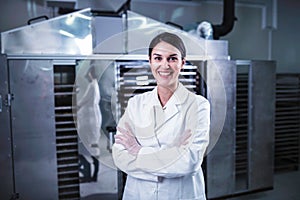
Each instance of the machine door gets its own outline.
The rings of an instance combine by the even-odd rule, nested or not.
[[[206,78],[205,78],[208,88],[207,87],[208,92],[207,96],[211,104],[211,119],[210,142],[207,152],[206,161],[206,180],[207,198],[210,199],[222,197],[233,194],[235,191],[235,179],[234,175],[235,167],[235,128],[236,124],[235,117],[236,96],[235,92],[236,68],[234,61],[220,60],[216,61],[208,61],[204,66],[206,74]]]
[[[217,142],[210,147],[206,160],[206,171],[207,197],[210,199],[219,199],[235,195],[240,195],[244,193],[256,192],[264,190],[272,189],[273,185],[274,128],[275,104],[275,63],[272,61],[220,61],[207,61],[206,72],[206,77],[208,88],[208,97],[211,103],[211,122],[210,143]],[[214,140],[216,133],[220,133],[218,140]],[[217,80],[219,75],[222,81]],[[222,126],[218,128],[221,123]]]
[[[13,179],[13,171],[11,145],[12,141],[11,139],[10,118],[10,114],[9,99],[10,97],[8,85],[8,77],[7,60],[5,56],[1,54],[0,59],[0,116],[0,153],[1,151],[0,158],[0,167],[1,165],[0,176],[1,180],[0,185],[1,190],[0,191],[0,199],[11,199],[14,194]]]
[[[9,85],[11,98],[11,134],[13,162],[15,192],[20,199],[58,199],[56,163],[56,146],[54,104],[53,71],[52,61],[48,60],[8,60]]]
[[[79,172],[80,199],[118,199],[121,193],[122,177],[114,165],[112,157],[112,150],[113,136],[116,130],[115,107],[115,76],[114,61],[108,60],[87,60],[78,61],[76,67],[76,99],[73,99],[73,106],[76,102],[76,119],[78,138]]]

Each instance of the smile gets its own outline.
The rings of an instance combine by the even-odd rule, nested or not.
[[[165,72],[159,71],[158,74],[162,76],[170,76],[171,74],[171,72]]]

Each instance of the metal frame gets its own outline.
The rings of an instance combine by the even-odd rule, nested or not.
[[[14,173],[13,157],[12,144],[11,127],[11,123],[10,108],[8,98],[10,94],[9,87],[8,72],[7,63],[7,59],[5,55],[0,55],[0,98],[0,103],[1,107],[0,116],[0,128],[1,132],[0,133],[0,164],[1,168],[0,173],[1,180],[0,187],[1,188],[0,193],[0,197],[4,199],[10,199],[15,196]]]
[[[10,92],[13,97],[11,104],[11,128],[12,140],[13,162],[15,193],[19,194],[20,198],[29,199],[33,197],[40,199],[46,198],[57,198],[58,194],[57,187],[56,164],[56,155],[54,115],[54,109],[52,63],[48,60],[43,61],[29,60],[8,60],[9,78],[9,82]],[[29,179],[31,184],[27,183]],[[40,188],[38,191],[34,188]]]
[[[210,141],[216,140],[216,137],[220,137],[213,148],[208,154],[206,158],[206,166],[205,164],[206,172],[207,198],[211,199],[230,195],[235,193],[235,120],[236,95],[235,91],[236,77],[236,67],[234,61],[225,61],[220,60],[216,61],[207,61],[205,68],[206,73],[205,77],[208,85],[208,97],[211,103],[211,128],[210,135],[211,133]],[[221,125],[218,129],[217,127]]]

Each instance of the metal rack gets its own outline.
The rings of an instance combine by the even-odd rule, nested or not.
[[[275,134],[275,171],[283,171],[298,170],[299,166],[299,159],[300,137],[300,74],[277,74],[276,87],[276,111]]]
[[[55,108],[56,144],[57,156],[57,165],[58,187],[59,199],[80,199],[79,188],[79,175],[78,170],[79,166],[78,151],[78,137],[76,128],[74,122],[73,115],[72,98],[75,93],[74,92],[75,70],[75,66],[66,66],[54,65],[54,86]]]
[[[249,78],[247,73],[237,73],[236,98],[236,142],[235,146],[236,156],[235,160],[236,180],[237,184],[236,185],[236,189],[239,190],[245,187],[245,181],[241,181],[247,176],[248,172],[248,144],[248,116],[248,95],[249,91],[248,86],[248,78]]]
[[[235,65],[229,65],[224,68],[225,63],[220,63],[220,72],[224,74],[227,93],[227,116],[222,133],[217,144],[207,157],[207,187],[209,199],[223,199],[224,197],[265,190],[272,189],[273,185],[273,163],[274,151],[273,142],[274,138],[275,90],[275,63],[271,61],[257,61],[237,60]],[[214,74],[208,74],[208,86],[211,78],[214,82]],[[214,86],[214,90],[209,90],[213,92],[219,88]],[[219,104],[212,104],[212,109]],[[227,185],[227,187],[222,186]]]

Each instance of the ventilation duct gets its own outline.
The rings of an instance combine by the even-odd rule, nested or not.
[[[233,28],[234,24],[235,19],[236,21],[235,12],[235,0],[223,0],[223,20],[222,24],[218,25],[212,25],[213,29],[213,37],[214,39],[218,39],[222,36],[224,36],[230,32]]]

